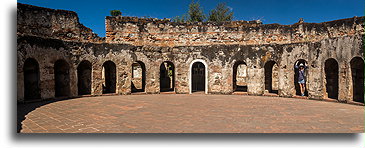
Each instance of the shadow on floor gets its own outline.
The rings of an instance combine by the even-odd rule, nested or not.
[[[17,106],[17,133],[21,133],[20,132],[22,128],[22,123],[25,119],[25,116],[29,113],[35,110],[35,109],[48,104],[60,101],[68,100],[72,99],[76,99],[74,98],[66,98],[68,99],[63,98],[60,98],[56,99],[42,101],[32,102],[22,103],[18,103]]]

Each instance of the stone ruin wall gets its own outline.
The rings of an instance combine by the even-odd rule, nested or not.
[[[68,40],[84,42],[103,42],[105,39],[97,36],[91,29],[86,27],[79,22],[78,16],[75,12],[63,10],[59,10],[51,9],[29,5],[23,4],[18,3],[17,8],[17,35],[24,35],[37,36],[47,38],[51,38],[63,40]]]
[[[178,23],[172,22],[167,19],[162,20],[149,18],[125,17],[114,17],[106,16],[106,41],[110,43],[123,43],[141,46],[167,46],[171,47],[178,46],[196,46],[219,45],[233,45],[237,44],[241,45],[276,44],[285,44],[307,42],[317,42],[327,38],[334,38],[358,34],[363,32],[362,22],[362,18],[356,17],[349,19],[338,20],[321,23],[306,23],[302,22],[291,25],[269,24],[263,24],[258,21],[236,21],[220,23],[209,22],[183,23]]]
[[[145,92],[149,94],[159,93],[159,69],[162,62],[167,61],[173,62],[175,69],[175,93],[190,93],[190,80],[189,76],[190,66],[194,60],[201,59],[207,64],[208,94],[233,94],[233,65],[240,60],[247,64],[247,90],[249,95],[263,95],[265,91],[265,72],[264,65],[269,61],[275,61],[278,66],[276,84],[278,88],[278,96],[291,97],[295,95],[294,78],[294,72],[293,67],[295,62],[300,59],[306,60],[309,66],[307,79],[308,97],[315,99],[322,99],[327,98],[324,68],[324,64],[327,59],[332,58],[338,62],[339,68],[339,100],[345,102],[352,101],[352,83],[350,61],[355,57],[363,57],[363,40],[364,34],[363,25],[364,17],[357,17],[316,24],[312,23],[299,23],[292,25],[264,24],[241,21],[220,24],[208,23],[179,24],[161,20],[156,20],[126,17],[106,17],[106,25],[107,35],[105,39],[98,37],[90,31],[84,31],[78,20],[77,15],[73,12],[36,7],[22,4],[18,4],[17,60],[18,83],[18,102],[24,102],[23,62],[28,58],[33,58],[39,62],[41,99],[55,98],[54,69],[55,60],[64,59],[70,66],[70,93],[68,97],[78,97],[77,80],[77,67],[84,59],[92,63],[92,72],[91,95],[102,95],[102,85],[104,81],[102,77],[102,65],[107,61],[113,61],[116,66],[116,94],[131,94],[132,64],[139,60],[145,64],[146,82]],[[52,19],[59,14],[63,14],[64,22],[59,23],[60,19]],[[43,23],[39,24],[40,21],[48,22],[48,27],[42,27]],[[71,31],[75,36],[68,36],[65,30]],[[49,27],[59,25],[65,27]]]

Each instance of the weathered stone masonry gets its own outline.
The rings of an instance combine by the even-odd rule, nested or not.
[[[364,102],[364,53],[363,49],[364,27],[364,17],[357,17],[321,23],[297,23],[292,25],[262,24],[257,21],[238,21],[219,23],[206,22],[202,23],[175,23],[168,20],[128,17],[106,17],[106,38],[99,37],[80,23],[76,13],[69,11],[44,8],[18,3],[17,24],[17,42],[18,102],[25,102],[58,97],[76,97],[81,95],[128,94],[139,92],[154,94],[164,91],[171,91],[177,93],[190,93],[194,91],[204,91],[210,94],[231,94],[237,91],[244,91],[251,95],[262,95],[266,93],[276,93],[280,96],[291,97],[297,95],[298,88],[295,73],[294,65],[296,61],[307,62],[309,67],[307,71],[307,94],[309,98],[318,99],[332,98],[342,102]]]

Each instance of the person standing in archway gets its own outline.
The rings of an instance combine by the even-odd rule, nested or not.
[[[298,81],[300,88],[301,94],[302,96],[306,95],[304,93],[306,88],[305,87],[306,82],[305,78],[306,80],[305,75],[305,71],[307,68],[306,63],[300,63],[298,66],[299,61],[298,60],[295,64],[295,68],[298,69]]]

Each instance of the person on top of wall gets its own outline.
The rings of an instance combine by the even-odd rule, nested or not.
[[[309,67],[305,66],[307,65],[306,62],[304,64],[302,63],[299,64],[299,67],[298,65],[299,61],[298,60],[295,64],[295,68],[298,69],[298,81],[300,88],[301,94],[302,96],[306,95],[304,93],[306,88],[305,87],[306,80],[304,79],[306,79],[305,76],[305,70]]]

